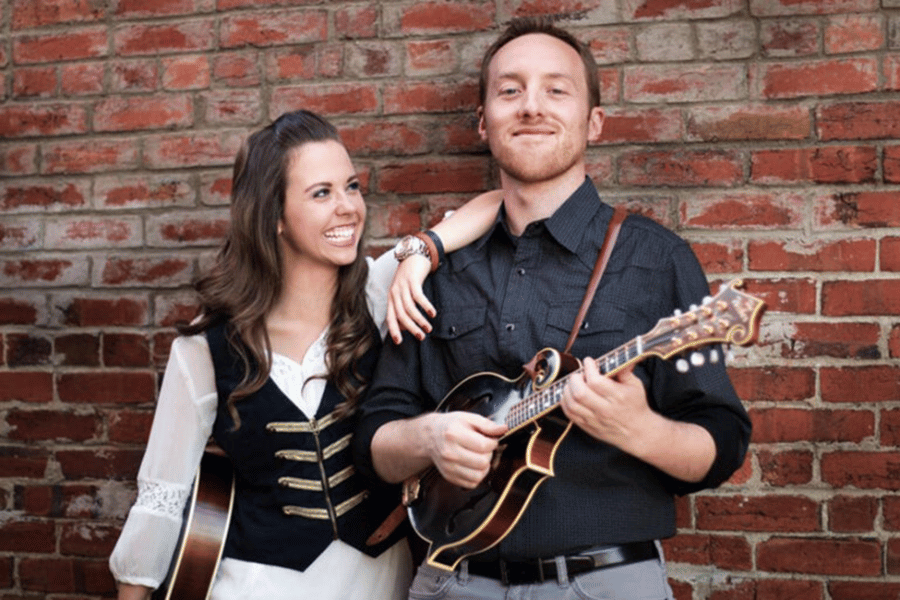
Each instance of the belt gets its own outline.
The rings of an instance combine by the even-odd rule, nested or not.
[[[660,558],[654,541],[644,541],[604,547],[578,554],[563,557],[568,577],[595,570]],[[489,562],[468,561],[468,573],[499,580],[505,585],[519,585],[558,579],[557,558],[542,558],[518,561],[509,561],[502,559]]]

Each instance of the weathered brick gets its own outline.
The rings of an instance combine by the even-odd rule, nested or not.
[[[722,273],[735,273],[742,270],[744,253],[742,244],[738,241],[723,243],[714,242],[706,243],[692,243],[691,247],[704,270],[707,274]]]
[[[682,140],[685,134],[685,129],[680,110],[670,109],[623,109],[609,108],[606,112],[600,144],[641,143],[676,141]]]
[[[881,556],[880,547],[877,541],[867,540],[822,539],[775,537],[757,544],[757,568],[765,571],[833,575],[877,576],[881,573]]]
[[[98,218],[59,218],[51,220],[46,224],[45,245],[46,249],[75,249],[136,247],[143,243],[143,225],[140,217],[129,217]]]
[[[414,35],[486,30],[494,25],[495,14],[493,3],[473,2],[450,2],[438,0],[436,1],[418,2],[413,4],[387,5],[383,7],[383,22],[390,33],[408,36]]]
[[[144,450],[103,449],[80,450],[58,450],[56,457],[64,477],[69,480],[92,479],[133,480],[136,476]]]
[[[711,565],[719,569],[748,570],[752,567],[752,552],[749,544],[745,538],[722,535],[709,535],[683,533],[662,543],[666,561],[699,565]]]
[[[232,87],[249,87],[258,86],[261,80],[260,70],[254,54],[245,52],[220,52],[212,57],[212,79]]]
[[[14,70],[13,75],[13,97],[20,99],[25,98],[50,97],[56,94],[58,80],[57,69],[52,66],[48,67],[43,67],[23,68]]]
[[[223,48],[231,48],[249,46],[260,47],[322,41],[326,39],[328,27],[328,13],[323,10],[284,10],[275,12],[238,13],[224,16],[221,21],[219,42]]]
[[[6,363],[11,367],[41,366],[51,364],[52,342],[47,336],[34,333],[18,333],[8,332],[5,337],[6,355]]]
[[[620,183],[627,185],[654,186],[664,185],[676,187],[699,186],[710,186],[731,187],[740,183],[743,178],[742,160],[738,152],[729,150],[658,150],[626,152],[619,159]]]
[[[900,192],[894,191],[863,191],[859,192],[833,193],[818,199],[815,215],[816,219],[816,226],[822,228],[832,228],[839,225],[868,228],[895,227],[900,225]]]
[[[40,227],[41,223],[33,219],[25,220],[15,219],[6,219],[5,222],[0,222],[0,250],[7,251],[25,250],[38,248],[41,242]]]
[[[479,193],[488,188],[489,174],[489,166],[486,161],[478,159],[448,160],[442,161],[415,161],[409,160],[403,163],[392,163],[381,166],[377,191],[402,194],[440,193],[445,192],[470,192]]]
[[[730,16],[743,10],[743,3],[739,0],[699,0],[695,2],[672,2],[668,0],[625,0],[623,10],[626,17],[638,20],[651,19],[695,19],[720,18]]]
[[[53,136],[84,133],[87,131],[87,114],[84,106],[73,104],[55,104],[41,107],[12,105],[0,108],[0,136],[7,138],[41,136]]]
[[[895,272],[900,271],[900,237],[893,237],[889,238],[883,238],[880,242],[880,266],[882,271]]]
[[[12,46],[12,55],[16,63],[22,64],[37,63],[45,63],[92,58],[106,57],[108,53],[107,32],[106,27],[92,27],[76,28],[72,27],[61,33],[49,33],[38,35],[21,35],[13,37]]]
[[[234,90],[212,90],[201,95],[203,110],[203,120],[210,125],[249,125],[259,123],[263,113],[263,104],[258,90],[244,89]]]
[[[201,173],[200,180],[200,203],[207,206],[221,206],[230,204],[231,187],[232,183],[230,174],[223,171]]]
[[[748,97],[746,72],[742,66],[727,64],[715,64],[701,65],[693,64],[661,65],[644,65],[625,67],[623,78],[623,96],[626,101],[640,104],[664,102],[706,102],[742,100]]]
[[[889,336],[889,350],[891,358],[896,358],[900,357],[900,325],[895,325],[891,330]]]
[[[846,581],[829,581],[828,586],[829,598],[836,600],[881,600],[894,597],[900,595],[900,583],[873,581],[848,580]]]
[[[841,358],[880,359],[879,342],[881,338],[881,330],[879,325],[872,323],[852,323],[802,322],[798,321],[788,325],[787,329],[776,331],[771,340],[778,355],[784,358],[808,358],[822,356]],[[764,343],[770,343],[769,338]]]
[[[648,25],[635,33],[634,41],[638,59],[642,62],[657,62],[688,61],[696,58],[694,30],[689,22],[665,22],[657,24]]]
[[[57,375],[57,389],[59,397],[62,402],[78,404],[137,404],[151,402],[155,399],[156,382],[155,373],[139,371],[86,371],[84,372],[67,372]]]
[[[0,175],[9,176],[31,175],[37,173],[37,145],[32,143],[27,143],[17,142],[13,145],[0,145]],[[0,186],[1,190],[7,186]]]
[[[195,52],[212,49],[215,42],[214,20],[209,19],[201,19],[158,24],[126,24],[115,28],[112,32],[113,45],[118,56],[153,55],[174,52]]]
[[[579,40],[588,45],[598,65],[618,64],[628,62],[634,58],[632,43],[632,31],[626,27],[605,27],[601,28],[590,28],[579,32]],[[601,97],[605,103],[612,101],[612,97],[602,93],[601,87]],[[601,73],[605,70],[601,69]]]
[[[458,52],[453,39],[437,39],[435,40],[414,40],[406,42],[405,51],[405,72],[411,75],[419,76],[445,74],[453,73],[456,69]]]
[[[850,12],[867,12],[877,9],[879,0],[750,0],[750,11],[752,15],[759,17],[767,17],[791,15],[817,15]]]
[[[144,18],[177,15],[194,14],[204,7],[205,0],[154,0],[150,3],[146,0],[118,0],[115,9],[116,16],[121,19],[132,18]]]
[[[0,402],[18,401],[32,403],[47,403],[53,401],[53,379],[52,374],[48,372],[18,370],[20,371],[0,371]]]
[[[37,479],[43,478],[47,472],[50,455],[45,448],[32,448],[17,446],[6,445],[0,447],[0,477],[7,477]]]
[[[55,360],[62,366],[100,366],[100,344],[99,335],[87,333],[71,333],[57,336],[54,341]]]
[[[150,341],[145,334],[115,333],[105,332],[103,336],[103,364],[108,367],[151,367]]]
[[[884,26],[884,14],[865,14],[839,15],[830,17],[827,22],[824,33],[824,46],[826,54],[837,54],[870,51],[879,49],[885,45]]]
[[[836,94],[854,94],[875,91],[878,87],[878,65],[873,58],[854,58],[849,59],[813,60],[801,62],[760,64],[755,66],[759,88],[757,94],[764,99],[781,99],[820,95],[825,96]]]
[[[823,106],[818,109],[816,117],[818,135],[823,140],[835,140],[895,138],[900,137],[900,102],[862,103],[845,103]]]
[[[837,496],[828,501],[828,520],[829,530],[842,533],[866,533],[874,530],[875,520],[878,514],[878,498],[871,496]]]
[[[150,136],[145,140],[144,151],[144,163],[152,169],[182,168],[186,163],[195,166],[216,166],[231,165],[244,136],[236,132],[225,131],[204,133]]]
[[[51,553],[55,551],[55,528],[52,521],[42,520],[6,520],[0,523],[0,551],[7,552],[34,553]]]
[[[119,92],[151,92],[156,90],[160,84],[159,68],[156,62],[143,59],[112,62],[110,67],[111,75],[111,90]]]
[[[753,441],[757,443],[812,442],[861,442],[865,439],[873,436],[875,432],[875,418],[872,412],[864,410],[833,410],[790,408],[777,408],[759,409],[755,408],[750,411],[753,424]]]
[[[135,131],[153,129],[170,129],[187,127],[193,123],[193,107],[190,97],[183,95],[167,95],[152,97],[112,97],[99,102],[94,106],[93,125],[95,131],[110,132]]]
[[[873,183],[878,166],[877,149],[870,146],[828,146],[823,147],[775,150],[762,150],[753,152],[751,158],[751,182],[762,184],[776,184],[813,182],[818,183]]]
[[[687,118],[687,139],[697,141],[760,140],[803,140],[811,136],[809,110],[802,106],[786,107],[755,105],[740,105],[738,106],[710,107],[691,109]]]
[[[900,183],[900,146],[892,146],[884,148],[883,169],[885,182],[892,183]]]
[[[700,22],[696,23],[699,56],[704,59],[721,60],[748,59],[757,51],[757,35],[754,21],[746,19],[725,20],[727,21]]]
[[[422,83],[404,84],[387,86],[384,91],[384,113],[389,114],[397,114],[427,112],[446,112],[469,111],[474,112],[477,102],[477,84],[473,81],[468,81],[464,83],[446,84],[439,85]]]
[[[140,295],[131,295],[118,293],[113,297],[98,297],[83,295],[59,295],[54,298],[52,304],[60,313],[59,321],[61,325],[76,327],[133,326],[142,326],[149,323],[149,304],[146,296]]]
[[[43,295],[31,293],[6,293],[0,297],[0,325],[28,325],[33,326],[46,324],[49,316],[46,299]]]
[[[127,444],[145,444],[148,438],[153,418],[153,413],[149,411],[141,411],[122,410],[111,412],[108,416],[109,442]]]
[[[97,139],[89,142],[78,140],[47,143],[43,145],[42,157],[43,161],[42,173],[47,174],[97,173],[111,170],[132,169],[138,165],[137,141],[133,139]]]
[[[775,230],[798,229],[803,225],[802,199],[799,195],[791,193],[782,194],[757,191],[717,191],[694,193],[688,199],[680,203],[680,223],[686,227],[712,230],[731,229]]]
[[[836,488],[842,488],[852,486],[859,489],[879,489],[895,491],[900,490],[900,480],[896,477],[900,464],[900,457],[897,452],[865,452],[835,451],[824,454],[821,458],[822,481]]]
[[[104,80],[105,64],[101,62],[85,63],[65,64],[60,67],[60,87],[62,95],[77,96],[100,94],[104,88]]]
[[[717,579],[707,600],[755,600],[759,599],[774,600],[821,600],[825,599],[824,583],[820,581],[791,579],[758,579],[746,580],[739,578],[728,578],[720,583]]]
[[[338,37],[348,39],[370,38],[376,36],[378,31],[379,15],[378,6],[369,3],[359,6],[340,7],[334,14],[335,29]]]
[[[109,571],[106,560],[96,559],[84,559],[32,557],[24,557],[19,560],[19,577],[23,590],[50,593],[79,592],[83,594],[100,594],[115,595],[116,585]],[[31,596],[26,596],[21,600],[32,600]]]
[[[760,23],[760,46],[764,55],[770,57],[795,57],[815,55],[818,51],[820,26],[819,21],[810,19],[792,19],[788,20],[765,20]]]
[[[60,553],[67,556],[109,557],[119,536],[119,527],[109,524],[86,521],[84,522],[72,522],[63,524],[60,533]]]
[[[391,76],[398,79],[403,70],[403,56],[399,45],[393,42],[369,41],[361,41],[353,44],[346,49],[346,74],[354,78],[363,79]]]
[[[852,402],[856,403],[889,402],[900,400],[900,368],[896,367],[875,365],[876,366],[837,368],[821,368],[820,373],[821,397],[824,402]]]
[[[804,243],[797,241],[751,241],[748,245],[749,268],[753,270],[768,271],[845,271],[870,272],[874,270],[877,250],[876,241],[869,239],[856,239],[858,240],[822,241]]]
[[[111,286],[137,286],[144,287],[150,285],[160,287],[169,287],[190,284],[194,274],[194,263],[189,257],[168,255],[162,256],[149,256],[145,255],[127,256],[112,256],[99,257],[96,261],[94,279],[94,287]]]
[[[697,527],[706,530],[722,530],[784,532],[812,532],[821,530],[819,519],[819,504],[815,500],[801,496],[788,496],[780,495],[764,497],[738,496],[730,497],[700,497],[695,500],[697,515]]]
[[[10,429],[7,434],[9,439],[29,442],[62,441],[83,442],[96,439],[100,431],[101,422],[96,414],[76,414],[68,411],[48,410],[11,410],[6,416],[6,422]]]
[[[354,157],[363,156],[378,156],[382,155],[395,156],[422,154],[428,151],[431,131],[426,122],[411,120],[396,122],[379,119],[377,123],[369,122],[355,123],[351,126],[341,127],[341,137],[349,153]]]
[[[106,14],[106,4],[96,1],[84,2],[77,0],[43,0],[39,2],[34,2],[27,0],[13,0],[10,4],[12,8],[11,24],[14,30],[35,28],[66,23],[89,22],[102,20]]]
[[[0,183],[0,210],[7,212],[32,212],[38,209],[43,211],[54,212],[84,208],[88,207],[89,185],[85,182],[79,180],[62,182],[24,180],[18,179]]]
[[[130,209],[185,206],[194,205],[196,198],[196,192],[190,177],[184,174],[177,175],[97,177],[94,185],[95,196],[105,209]]]
[[[78,257],[70,255],[56,258],[45,255],[40,255],[41,257],[18,259],[0,260],[0,287],[16,288],[21,287],[44,287],[83,286],[88,283],[89,275],[89,265],[86,257]]]
[[[865,281],[825,281],[822,286],[822,314],[832,316],[871,315],[879,315],[900,314],[900,280],[892,279],[872,279]]]
[[[771,366],[773,367],[729,369],[729,375],[740,397],[745,401],[797,401],[809,399],[815,397],[815,389],[816,373],[812,368]]]
[[[809,484],[813,477],[813,453],[803,450],[790,450],[778,451],[760,450],[757,454],[761,480],[764,484],[777,488]]]

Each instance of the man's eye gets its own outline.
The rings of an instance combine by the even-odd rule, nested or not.
[[[516,88],[504,88],[500,90],[500,95],[507,95],[507,96],[516,94],[519,90]]]

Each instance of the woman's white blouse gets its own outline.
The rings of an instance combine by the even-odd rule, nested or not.
[[[131,509],[117,544],[110,558],[110,568],[117,581],[156,588],[164,579],[180,533],[183,509],[216,416],[217,398],[213,365],[205,335],[176,338],[172,345],[146,450],[138,474],[138,496]],[[391,580],[408,576],[410,568],[407,548],[397,546],[374,559],[337,540],[304,572],[228,559],[223,559],[214,596],[275,599],[279,588],[292,597],[299,597],[297,585],[302,586],[304,598],[313,586],[318,592],[315,598],[347,598],[351,590],[341,588],[335,573],[346,572],[350,564],[364,572],[349,571],[349,584],[357,589],[368,564],[374,577]],[[278,354],[273,355],[272,381],[308,416],[315,414],[325,388],[325,380],[309,378],[325,372],[325,334],[324,330],[299,363]],[[389,251],[376,261],[368,259],[370,272],[366,290],[369,309],[384,338],[387,290],[397,265]],[[385,594],[395,594],[394,581],[381,581]],[[325,581],[309,581],[315,573],[327,573]],[[408,578],[402,582],[400,590],[404,595]],[[370,586],[363,597],[374,597]],[[380,585],[370,579],[365,585]]]

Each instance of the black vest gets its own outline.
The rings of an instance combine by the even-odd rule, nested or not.
[[[241,428],[232,432],[233,422],[226,408],[226,399],[242,378],[243,366],[241,360],[226,339],[226,325],[219,325],[206,332],[214,365],[219,406],[213,430],[215,440],[231,459],[236,473],[236,495],[223,556],[304,571],[333,540],[340,539],[371,556],[376,556],[391,546],[407,532],[401,528],[381,544],[366,546],[365,541],[397,504],[400,496],[398,485],[374,489],[356,470],[352,462],[350,443],[355,424],[355,418],[334,419],[333,410],[344,399],[332,383],[327,384],[317,414],[310,420],[284,394],[270,378],[257,392],[234,403],[241,418]],[[360,375],[371,377],[380,348],[372,348],[358,364]]]

